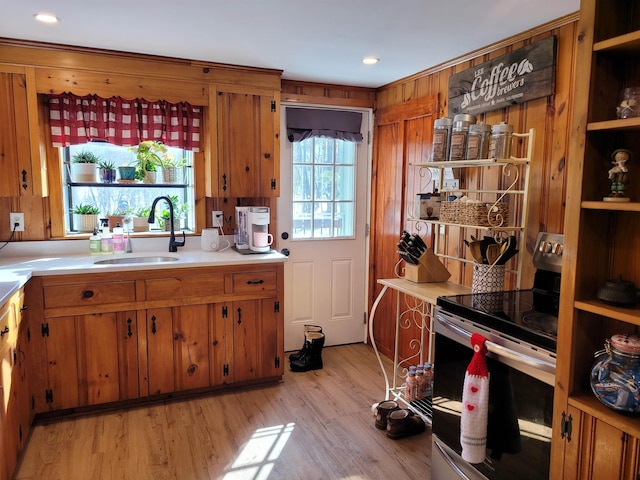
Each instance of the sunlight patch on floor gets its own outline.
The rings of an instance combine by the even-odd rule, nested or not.
[[[267,480],[273,468],[274,462],[278,459],[294,429],[294,423],[287,423],[289,424],[258,429],[244,446],[235,459],[222,478],[222,480]]]

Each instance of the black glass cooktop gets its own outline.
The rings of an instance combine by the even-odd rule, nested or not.
[[[498,292],[469,294],[439,297],[436,304],[449,312],[515,338],[546,349],[555,352],[557,344],[557,312],[549,307],[545,298],[540,299],[540,295],[532,290],[513,290]]]

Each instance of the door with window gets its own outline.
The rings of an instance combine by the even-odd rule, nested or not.
[[[366,110],[350,110],[346,112],[358,135],[366,140],[359,142],[350,140],[351,136],[338,133],[338,140],[325,131],[344,127],[321,128],[315,125],[291,142],[292,124],[287,125],[287,110],[303,110],[300,105],[283,107],[281,131],[286,133],[281,140],[281,194],[278,200],[278,241],[281,251],[288,251],[289,258],[285,265],[285,351],[298,350],[304,341],[303,328],[305,324],[321,325],[325,334],[325,346],[360,342],[364,341],[366,324],[367,250],[368,199],[370,180],[370,149],[367,141],[371,112]],[[310,111],[321,111],[318,122],[340,123],[340,111],[308,107]]]

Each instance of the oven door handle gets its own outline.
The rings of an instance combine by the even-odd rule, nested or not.
[[[485,345],[488,351],[495,354],[539,369],[545,372],[550,373],[555,375],[555,370],[556,368],[554,364],[543,360],[534,358],[524,354],[514,352],[511,350],[502,346],[486,340]],[[469,341],[471,337],[471,333],[464,329],[458,326],[453,324],[439,315],[437,319],[439,323],[457,335],[465,338]]]
[[[464,480],[471,480],[460,468],[456,463],[449,453],[444,449],[439,440],[434,438],[433,445],[435,445],[441,455],[444,459],[460,478]]]

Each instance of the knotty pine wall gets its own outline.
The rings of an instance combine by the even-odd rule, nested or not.
[[[538,231],[563,233],[567,154],[570,134],[570,108],[574,85],[575,59],[578,14],[576,13],[404,79],[382,87],[376,93],[375,127],[374,131],[369,302],[370,307],[381,289],[376,279],[396,277],[395,267],[398,257],[394,254],[400,233],[405,228],[412,230],[416,226],[405,222],[407,205],[408,163],[424,161],[430,153],[434,119],[448,115],[447,94],[449,76],[552,35],[558,35],[558,45],[554,95],[478,116],[478,120],[491,125],[504,121],[514,125],[515,132],[525,132],[532,128],[537,129],[531,166],[525,242],[519,245],[520,255],[524,255],[521,288],[531,288],[533,281],[534,270],[531,260]],[[374,334],[380,350],[388,356],[392,356],[396,317],[395,295],[388,293],[379,305],[374,325]],[[417,346],[409,341],[420,336],[416,324],[406,317],[401,334],[401,358],[408,358],[417,353]],[[451,281],[471,285],[471,268],[459,262],[450,262],[446,265],[452,274]],[[463,178],[468,187],[494,188],[501,180],[487,172],[476,178],[469,174]],[[461,236],[451,231],[446,241],[448,249],[464,248]],[[515,286],[515,278],[507,280],[507,287]]]

